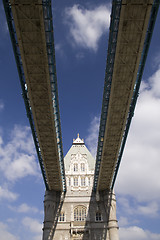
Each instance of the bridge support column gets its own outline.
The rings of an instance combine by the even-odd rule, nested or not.
[[[109,240],[119,240],[118,227],[118,222],[116,216],[116,200],[114,192],[113,191],[110,195],[110,201],[109,199],[110,205],[110,210],[108,224]]]
[[[54,232],[56,227],[61,206],[60,201],[61,193],[53,190],[46,190],[45,194],[44,203],[44,219],[43,236],[43,240],[52,240],[54,235]]]

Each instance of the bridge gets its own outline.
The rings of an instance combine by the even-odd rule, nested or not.
[[[46,190],[53,190],[59,192],[66,192],[66,185],[60,120],[57,83],[53,28],[51,2],[50,0],[3,0],[4,7],[6,15],[18,71],[25,105],[30,124]],[[97,152],[94,179],[94,191],[96,192],[113,190],[131,122],[136,104],[145,63],[150,43],[159,6],[159,0],[112,0],[112,7],[108,48],[104,89]]]

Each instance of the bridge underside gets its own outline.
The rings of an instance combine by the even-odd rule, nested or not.
[[[110,189],[111,184],[120,148],[128,114],[134,90],[135,83],[142,53],[146,34],[150,17],[153,0],[147,1],[141,0],[137,1],[133,0],[123,0],[121,6],[116,48],[112,78],[107,117],[105,128],[105,133],[104,137],[102,136],[100,140],[103,144],[103,148],[100,167],[99,174],[97,178],[97,190],[101,190]],[[103,100],[107,102],[107,97]],[[103,121],[102,117],[100,121]]]
[[[42,0],[11,0],[10,2],[13,16],[19,50],[21,56],[25,79],[26,83],[25,86],[30,107],[33,117],[34,124],[39,144],[39,150],[42,157],[47,181],[48,188],[51,190],[62,191],[63,189],[62,184],[62,180],[59,157],[59,150],[57,146],[60,141],[56,127],[57,121],[55,113],[57,108],[52,108],[56,105],[55,100],[55,94],[54,90],[55,86],[51,81],[50,70],[51,66],[50,61],[54,52],[50,52],[51,56],[48,58],[47,51],[47,41],[46,28],[45,24],[49,24],[44,19],[46,13],[47,16],[47,9],[44,11]],[[52,73],[52,77],[55,77],[56,73]]]

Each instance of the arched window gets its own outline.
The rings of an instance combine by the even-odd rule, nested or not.
[[[86,219],[86,207],[82,206],[77,206],[74,210],[74,221],[85,221]]]
[[[83,163],[81,163],[81,171],[84,172],[85,170],[85,164]]]
[[[74,167],[73,168],[74,172],[77,172],[78,170],[78,164],[76,163],[74,163]]]

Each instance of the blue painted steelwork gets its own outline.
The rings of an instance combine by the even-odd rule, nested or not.
[[[105,132],[105,127],[107,119],[107,113],[108,109],[110,92],[111,88],[112,75],[113,71],[114,63],[115,51],[114,53],[114,57],[111,51],[113,45],[117,43],[117,38],[118,32],[116,33],[116,37],[112,41],[113,27],[115,25],[112,25],[115,20],[117,20],[117,32],[118,30],[118,26],[120,13],[120,9],[121,1],[113,1],[112,6],[111,24],[110,29],[110,34],[108,48],[107,62],[105,82],[102,108],[101,119],[99,133],[98,146],[97,150],[96,167],[94,179],[94,189],[96,192],[100,167],[102,151],[103,149],[103,140]],[[137,75],[136,84],[135,82],[134,90],[128,115],[124,132],[116,164],[110,188],[113,190],[113,189],[117,175],[121,160],[126,141],[131,121],[132,118],[134,114],[134,111],[137,100],[139,93],[139,89],[143,72],[148,52],[153,31],[156,18],[158,11],[160,0],[155,0],[153,5],[152,7],[151,14],[147,31],[144,45],[140,63]],[[117,6],[117,8],[119,8],[118,18],[114,16],[114,14],[113,9]],[[116,45],[115,48],[116,50]]]
[[[160,1],[160,0],[155,0],[153,5],[152,7],[151,14],[147,31],[144,44],[143,51],[142,53],[138,71],[137,76],[136,82],[134,88],[134,90],[127,119],[125,129],[124,131],[122,140],[118,156],[115,169],[114,172],[111,185],[111,189],[113,190],[114,186],[121,160],[127,137],[133,115],[134,115],[134,112],[138,96],[139,96],[139,90],[143,73],[145,64],[146,61],[149,48],[155,23],[159,7]]]
[[[105,79],[103,96],[103,100],[101,114],[100,126],[99,130],[98,145],[97,151],[96,162],[94,178],[94,190],[96,191],[98,180],[99,173],[101,161],[101,157],[103,148],[103,144],[105,132],[107,117],[109,102],[110,93],[111,89],[112,77],[114,65],[114,61],[115,57],[117,40],[118,33],[118,29],[120,17],[121,5],[121,0],[113,0],[112,3],[112,10],[111,17],[110,30],[108,48],[107,59],[106,68]]]
[[[64,193],[66,190],[65,170],[64,167],[64,160],[62,142],[61,126],[60,121],[60,115],[59,108],[58,93],[57,80],[56,69],[55,52],[54,43],[53,28],[52,15],[51,0],[42,0],[45,29],[46,37],[46,45],[48,57],[49,70],[51,87],[52,95],[52,101],[54,112],[54,116],[56,132],[57,142],[58,152],[59,156],[59,160],[61,172],[63,188]]]
[[[55,60],[54,46],[53,35],[53,25],[51,28],[52,22],[51,5],[50,1],[43,1],[44,14],[45,18],[44,22],[46,34],[46,45],[48,57],[49,68],[50,78],[52,93],[53,107],[54,111],[57,142],[61,170],[63,187],[63,191],[66,191],[65,177],[64,173],[63,152],[62,147],[62,143],[60,123],[58,98],[57,81],[56,77]],[[48,189],[49,191],[49,187],[43,161],[37,135],[31,108],[29,101],[26,81],[25,78],[22,62],[20,51],[19,47],[15,28],[14,21],[9,0],[3,0],[3,3],[6,15],[9,30],[16,62],[20,80],[22,90],[22,94],[24,99],[26,109],[30,124],[35,145],[40,165],[42,174],[47,191]],[[45,14],[48,14],[49,19],[47,18]]]

